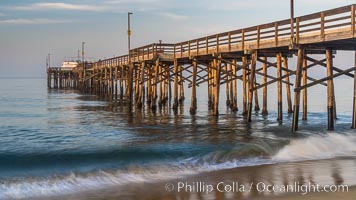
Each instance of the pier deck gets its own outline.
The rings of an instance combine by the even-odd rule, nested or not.
[[[307,120],[307,88],[319,84],[327,86],[328,118],[328,129],[333,130],[336,116],[335,99],[333,79],[344,74],[354,79],[356,89],[355,65],[343,70],[333,65],[333,59],[336,55],[337,50],[356,51],[355,24],[355,12],[356,4],[303,16],[296,17],[293,21],[289,19],[232,31],[221,33],[173,44],[167,44],[155,43],[130,50],[128,55],[99,60],[89,65],[81,64],[71,71],[62,71],[57,68],[48,68],[48,86],[57,88],[70,87],[77,88],[84,92],[105,95],[116,101],[128,101],[130,110],[135,105],[137,109],[141,109],[145,101],[152,110],[156,110],[157,106],[166,106],[173,96],[173,104],[172,109],[176,111],[179,105],[184,99],[184,84],[188,84],[191,89],[191,114],[195,114],[197,107],[196,87],[202,84],[208,84],[209,108],[213,110],[214,115],[218,116],[218,108],[221,85],[226,85],[227,105],[234,111],[238,110],[237,101],[237,80],[242,81],[242,89],[238,90],[242,92],[243,99],[242,114],[252,121],[252,104],[257,112],[260,108],[258,98],[258,91],[262,88],[263,95],[262,114],[268,114],[267,105],[267,99],[277,99],[278,109],[278,120],[282,121],[282,94],[284,84],[287,98],[288,112],[293,114],[293,121],[292,130],[297,131],[298,125],[300,102],[302,97],[302,119]],[[307,70],[316,66],[321,66],[326,69],[327,77],[318,80],[308,75]],[[267,87],[272,84],[277,84],[278,89],[277,98],[267,95]],[[352,123],[352,128],[356,128],[356,100],[354,96],[354,113]],[[313,58],[313,54],[325,55],[324,59],[318,60]],[[290,57],[297,57],[297,65],[291,65]],[[268,73],[268,67],[277,69],[277,74]],[[290,76],[294,76],[295,83],[290,82]],[[294,93],[294,100],[292,105],[292,93]],[[261,80],[255,77],[262,76]]]

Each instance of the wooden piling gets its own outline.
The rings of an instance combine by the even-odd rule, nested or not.
[[[160,68],[159,63],[160,65],[158,58],[155,63],[155,69],[154,71],[155,75],[153,89],[153,94],[151,106],[151,110],[154,111],[157,109],[157,104],[156,106],[157,100],[157,96],[158,98],[157,91],[158,84],[159,78],[159,66]]]
[[[197,63],[195,59],[193,59],[192,68],[193,66],[192,75],[192,90],[191,101],[190,114],[194,115],[196,113],[197,105],[196,90],[196,86],[197,70]]]
[[[169,99],[170,87],[170,81],[169,66],[167,65],[165,65],[165,69],[164,74],[165,74],[164,87],[164,97],[163,102],[164,106],[168,101]]]
[[[164,86],[162,74],[163,74],[163,70],[164,66],[163,65],[159,67],[158,76],[160,77],[158,78],[159,84],[159,97],[158,104],[161,109],[162,106],[164,93],[163,90],[163,86]]]
[[[121,77],[119,82],[120,90],[120,99],[121,103],[123,101],[124,93],[124,84],[125,74],[124,67],[125,66],[121,65],[121,74],[120,78]]]
[[[220,60],[214,59],[213,61],[215,70],[215,74],[214,79],[215,79],[214,84],[215,82],[214,93],[214,101],[213,114],[214,116],[218,116],[219,114],[218,108],[219,106],[219,102],[220,86],[220,82],[221,62]]]
[[[242,78],[243,80],[243,110],[242,114],[245,115],[247,114],[247,68],[248,70],[247,58],[248,57],[244,56],[242,58],[242,63],[244,67],[242,70],[243,70]]]
[[[226,106],[229,107],[230,107],[230,81],[229,83],[230,79],[229,80],[231,72],[232,71],[231,66],[231,64],[229,64],[225,63],[224,66],[225,66],[225,70],[228,72],[226,76],[225,77],[226,94]]]
[[[212,68],[213,64],[214,63],[210,62],[207,67],[208,67],[207,71],[208,79],[208,107],[210,110],[213,106],[213,96],[212,92],[213,84]]]
[[[266,63],[267,61],[267,57],[263,57],[263,61],[264,61],[262,66],[263,74],[262,84],[264,84],[263,91],[263,102],[262,115],[266,115],[268,114],[267,105],[267,87],[268,87],[266,83],[267,83],[267,63]]]
[[[354,75],[354,89],[353,94],[354,92],[353,97],[353,109],[352,124],[351,128],[354,129],[356,129],[356,49],[354,52],[354,68],[355,66]]]
[[[277,83],[278,99],[278,115],[277,120],[281,122],[283,120],[282,107],[282,78],[281,80],[282,72],[282,66],[281,68],[282,62],[282,57],[281,53],[277,53],[276,57],[277,63],[277,78],[279,78],[280,80],[279,79]]]
[[[252,110],[253,92],[255,91],[253,91],[255,83],[255,71],[257,59],[257,51],[254,51],[251,56],[251,65],[249,81],[250,81],[249,85],[248,96],[248,122],[251,122]]]
[[[133,97],[133,79],[134,65],[132,64],[129,65],[129,70],[127,74],[127,99],[128,105],[127,103],[128,109],[129,113],[130,112],[132,111]]]
[[[255,111],[259,111],[260,109],[258,97],[258,90],[256,89],[255,88],[254,93],[255,99],[254,97],[255,102],[254,109]],[[256,77],[255,75],[254,87],[258,86],[257,85]]]
[[[150,108],[152,99],[152,75],[151,71],[152,65],[149,64],[148,68],[147,69],[147,96],[146,95],[147,100],[146,102],[148,107]]]
[[[287,101],[288,107],[288,113],[292,113],[293,112],[292,105],[291,96],[290,83],[289,85],[290,81],[290,77],[288,76],[287,76],[289,69],[288,63],[288,59],[287,57],[283,57],[283,64],[285,69],[284,71],[284,75],[287,77],[285,78],[286,86]]]
[[[144,101],[144,79],[145,65],[145,61],[142,61],[141,64],[141,68],[140,83],[139,96],[137,104],[137,106],[140,110],[141,109]]]
[[[232,95],[233,93],[232,101],[233,99],[232,107],[232,111],[236,112],[237,110],[238,112],[237,97],[237,80],[235,79],[233,80],[232,81],[232,92],[233,90]],[[237,70],[236,64],[237,64],[236,60],[233,60],[232,70],[233,76],[236,76],[237,71],[236,68]]]
[[[295,133],[298,129],[299,109],[300,105],[300,90],[294,90],[294,100],[293,117],[292,132],[294,132]],[[296,68],[295,87],[295,88],[299,88],[301,85],[302,68],[304,56],[304,49],[299,48],[298,51],[298,59]]]
[[[303,106],[302,120],[307,120],[307,88],[304,88],[302,92]],[[308,75],[307,70],[306,66],[307,68],[307,59],[303,59],[303,65],[302,80],[302,84],[305,85],[307,84],[307,77]]]
[[[173,107],[172,107],[174,111],[177,111],[178,107],[178,75],[179,77],[178,72],[178,62],[176,58],[174,61],[174,100]]]
[[[140,82],[140,77],[141,73],[139,72],[141,72],[140,67],[141,69],[141,65],[137,65],[139,66],[135,66],[135,77],[134,75],[135,91],[134,93],[135,97],[135,102],[137,103],[139,101],[140,85],[141,85]]]
[[[183,69],[182,65],[177,66],[179,67],[179,84],[180,82],[179,87],[179,103],[182,105],[185,99],[184,90],[184,86],[183,73]]]
[[[117,102],[118,98],[118,66],[115,66],[115,102]]]
[[[334,130],[334,102],[333,79],[331,76],[331,78],[327,80],[327,97],[328,121],[328,129],[329,131]],[[328,77],[333,75],[333,64],[332,51],[329,49],[327,49],[326,52],[326,56],[327,62],[326,60],[327,68],[327,75]]]

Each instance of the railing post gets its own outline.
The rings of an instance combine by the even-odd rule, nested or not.
[[[217,33],[216,38],[216,52],[219,52],[219,36]]]
[[[174,43],[173,49],[174,59],[176,59],[176,45]]]
[[[279,42],[278,39],[278,23],[275,23],[275,36],[274,34],[275,38],[275,46],[277,47]]]
[[[230,53],[231,49],[231,34],[232,33],[228,32],[228,50]]]
[[[180,56],[182,59],[183,55],[183,46],[182,42],[180,46],[181,50],[181,56]]]
[[[296,19],[296,44],[299,44],[300,36],[299,37],[300,31],[300,27],[299,26],[300,24],[300,20],[298,16]]]
[[[261,27],[257,26],[257,46],[258,50],[260,46],[260,28]]]
[[[190,48],[190,41],[188,41],[188,57],[190,57],[190,51],[191,53]]]
[[[320,32],[321,36],[320,34],[322,40],[324,41],[325,39],[325,16],[324,12],[321,12],[321,34]]]
[[[206,54],[208,54],[208,50],[209,46],[208,41],[208,37],[206,37]]]
[[[355,5],[352,5],[351,8],[351,27],[352,35],[355,36]]]
[[[242,40],[241,38],[242,42],[242,49],[244,52],[245,46],[245,32],[246,31],[242,30]]]
[[[196,50],[197,48],[196,53],[198,57],[199,54],[199,40],[196,40]]]

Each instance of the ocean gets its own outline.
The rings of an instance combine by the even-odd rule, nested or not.
[[[220,179],[224,181],[228,180],[227,174],[234,174],[237,179],[254,179],[283,181],[283,177],[267,178],[265,173],[282,166],[285,174],[292,174],[303,176],[305,181],[310,173],[322,183],[335,182],[335,169],[342,182],[351,186],[355,184],[356,168],[356,132],[350,129],[352,113],[353,79],[335,80],[337,111],[336,131],[327,132],[326,97],[326,88],[319,86],[308,91],[309,112],[307,121],[300,120],[300,130],[296,135],[291,133],[292,115],[285,113],[282,123],[277,122],[275,86],[269,88],[269,116],[262,116],[259,112],[253,115],[251,124],[247,123],[240,111],[236,113],[230,111],[225,105],[225,96],[221,98],[219,119],[213,116],[207,108],[206,91],[204,87],[198,88],[198,105],[197,114],[193,116],[189,114],[190,97],[188,88],[186,92],[186,99],[176,114],[169,108],[163,108],[154,113],[148,109],[127,113],[125,106],[119,105],[93,95],[82,94],[74,90],[47,89],[46,79],[0,79],[0,199],[167,199],[171,197],[154,196],[158,193],[167,194],[166,183],[181,180],[204,179],[206,174],[216,182]],[[155,188],[155,194],[150,198],[137,198],[144,197],[142,185]],[[246,174],[246,168],[249,173],[253,169],[259,169],[260,174]],[[330,169],[334,173],[320,172],[320,168]],[[300,174],[300,168],[308,172]],[[241,97],[239,97],[239,108],[241,108]],[[243,170],[230,172],[224,170]]]

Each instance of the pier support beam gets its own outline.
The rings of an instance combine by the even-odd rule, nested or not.
[[[352,127],[350,128],[355,129],[356,129],[356,51],[355,49],[354,60],[354,65],[355,69],[354,74],[354,88],[353,103],[353,112],[352,123]]]
[[[213,80],[212,71],[213,71],[212,67],[213,63],[211,63],[213,62],[209,63],[207,67],[208,67],[207,71],[208,75],[208,107],[210,110],[213,106],[213,96],[212,92],[213,84]]]
[[[258,97],[258,91],[256,88],[254,91],[255,100],[254,98],[255,102],[254,109],[255,111],[259,111],[260,109]],[[254,87],[257,87],[256,77],[255,75]]]
[[[142,107],[144,100],[144,77],[145,67],[145,63],[144,60],[141,64],[141,72],[139,84],[140,85],[139,92],[139,96],[137,104],[138,109],[142,109]]]
[[[183,72],[183,69],[182,65],[180,65],[178,66],[179,72],[179,101],[180,105],[183,105],[184,99],[185,101],[184,88]]]
[[[159,84],[159,98],[158,102],[159,108],[162,108],[163,98],[164,93],[163,90],[164,90],[163,87],[164,86],[163,83],[164,85],[163,80],[163,70],[164,66],[162,63],[162,66],[160,66],[158,71],[159,79],[158,78]]]
[[[292,132],[294,132],[295,133],[298,129],[299,109],[300,105],[300,91],[298,90],[294,90],[294,100],[293,117]],[[304,49],[298,49],[298,59],[296,69],[295,86],[293,87],[298,88],[299,88],[301,84],[302,68],[304,56]]]
[[[117,102],[118,98],[118,66],[115,66],[115,102]],[[95,72],[94,73],[95,75]]]
[[[125,75],[124,77],[125,70],[124,72],[124,67],[122,64],[121,69],[121,74],[120,78],[121,77],[119,82],[120,90],[120,99],[121,103],[123,101],[124,93],[124,79]]]
[[[146,104],[147,102],[147,107],[150,108],[152,100],[152,76],[151,69],[152,67],[149,63],[149,67],[147,69],[147,100]]]
[[[241,70],[243,70],[242,74],[243,84],[243,110],[242,114],[245,115],[247,115],[248,111],[247,113],[247,70],[248,66],[247,62],[247,58],[248,57],[244,56],[242,58],[242,65],[245,67]]]
[[[250,81],[249,85],[248,96],[248,122],[251,122],[252,110],[252,105],[254,89],[255,81],[255,71],[257,59],[257,51],[254,51],[251,56],[251,67],[249,81]]]
[[[262,84],[264,84],[263,91],[263,102],[262,115],[266,115],[268,114],[267,105],[267,83],[266,85],[267,81],[267,57],[263,57],[263,62],[264,60],[262,67],[263,72],[264,76],[263,74]]]
[[[281,78],[282,74],[282,58],[281,53],[277,53],[276,57],[277,63],[277,78],[279,79],[277,83],[278,99],[278,115],[277,119],[280,123],[283,119],[282,108],[282,82]]]
[[[151,109],[152,111],[156,111],[157,107],[156,102],[157,104],[157,99],[158,95],[157,94],[157,90],[159,78],[159,60],[157,59],[155,63],[155,69],[154,71],[155,75],[155,79],[153,87],[153,93]]]
[[[229,107],[230,107],[230,103],[233,101],[229,99],[232,98],[232,95],[230,95],[230,84],[231,86],[230,81],[231,79],[230,78],[232,71],[231,64],[224,63],[226,64],[224,64],[225,68],[225,69],[228,73],[226,75],[224,82],[225,82],[226,90],[226,106]]]
[[[220,86],[220,81],[221,65],[221,61],[216,59],[214,59],[213,64],[215,69],[215,73],[214,80],[215,78],[214,84],[215,82],[214,93],[214,101],[213,114],[214,116],[218,116],[219,114],[218,107],[219,109],[219,104]]]
[[[232,101],[233,99],[232,106],[232,111],[236,112],[238,111],[237,98],[237,80],[235,79],[236,80],[232,80],[232,95],[233,93]],[[237,75],[236,72],[237,74],[237,68],[236,64],[237,64],[236,60],[233,60],[232,71],[233,75],[231,76],[233,77]]]
[[[174,111],[177,111],[178,107],[178,62],[176,58],[174,61],[174,100],[173,107],[172,107]]]
[[[191,101],[190,114],[194,115],[195,114],[196,114],[197,105],[196,90],[196,86],[197,70],[197,63],[195,59],[194,58],[192,65],[193,69],[192,74],[192,90]]]
[[[327,100],[328,118],[328,130],[334,130],[334,93],[333,86],[334,88],[333,82],[333,78],[331,78],[327,80]],[[326,50],[327,68],[327,76],[330,77],[333,75],[333,64],[332,51],[329,49]]]
[[[287,104],[288,102],[288,113],[292,113],[293,112],[292,105],[291,96],[290,83],[289,85],[290,81],[290,79],[288,75],[287,77],[289,69],[288,64],[288,59],[289,58],[285,57],[283,59],[284,70],[285,68],[284,73],[285,77],[286,76],[285,80],[286,84]]]
[[[128,101],[127,107],[128,105],[128,111],[131,112],[132,112],[133,96],[133,80],[134,70],[134,66],[135,65],[131,64],[130,63],[129,68],[127,76],[127,103]]]
[[[302,96],[303,94],[303,109],[302,120],[307,120],[307,88],[304,88],[303,91]],[[307,75],[308,77],[307,70],[307,59],[303,59],[303,66],[302,79],[302,83],[303,85],[307,85]]]

